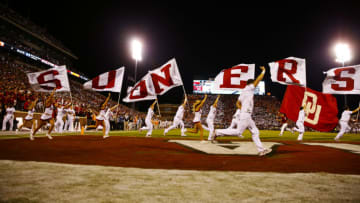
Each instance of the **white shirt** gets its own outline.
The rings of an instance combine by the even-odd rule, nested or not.
[[[214,120],[216,115],[216,107],[215,107],[212,105],[211,104],[210,110],[208,114],[207,119],[212,120]]]
[[[49,107],[45,108],[45,110],[43,114],[41,115],[41,119],[43,120],[47,120],[52,118],[53,110],[54,110],[54,106],[52,105]]]
[[[297,122],[299,122],[304,123],[305,119],[305,113],[304,109],[303,109],[299,111]]]
[[[181,120],[183,119],[184,112],[184,108],[183,105],[180,105],[178,108],[177,112],[176,113],[175,118]]]
[[[148,111],[146,118],[146,120],[151,120],[153,116],[154,112],[152,108],[149,108]]]
[[[33,119],[34,111],[35,113],[35,108],[33,108],[33,109],[28,111],[27,116],[26,115],[25,120],[32,120]]]
[[[233,119],[240,120],[240,117],[241,109],[237,109],[233,117],[235,118]]]
[[[110,120],[110,116],[114,115],[113,114],[111,110],[109,109],[108,109],[105,114],[105,118],[106,120]]]
[[[352,111],[346,110],[344,111],[342,112],[344,113],[342,113],[340,121],[347,122],[349,121],[352,113]]]
[[[13,107],[7,107],[6,110],[7,113],[6,116],[13,116],[15,111],[15,108]]]
[[[250,84],[245,87],[238,98],[238,99],[241,103],[242,107],[241,108],[241,113],[252,113],[254,104],[253,100],[255,87],[254,84]]]
[[[68,119],[74,119],[75,112],[74,109],[68,109],[65,111],[69,114],[67,114]]]
[[[201,116],[202,112],[201,108],[199,111],[195,112],[195,116],[194,117],[193,122],[200,122],[201,120]]]
[[[105,110],[100,110],[99,115],[95,118],[98,120],[104,120],[105,118],[105,114],[106,114]]]
[[[65,113],[65,111],[63,107],[58,107],[57,110],[57,119],[62,119],[64,117]]]

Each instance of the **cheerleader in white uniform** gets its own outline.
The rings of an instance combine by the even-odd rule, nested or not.
[[[105,129],[106,131],[105,120],[104,122],[105,118],[106,110],[105,111],[108,102],[110,98],[111,94],[109,93],[107,98],[106,99],[100,106],[100,110],[99,112],[93,111],[97,116],[96,117],[96,121],[95,125],[89,126],[87,127],[90,128],[94,128],[96,129],[100,124],[102,127],[103,133],[103,137],[105,137]]]
[[[113,110],[117,108],[119,104],[116,105],[110,108],[108,108],[105,114],[105,121],[104,119],[105,125],[105,135],[103,137],[104,139],[109,137],[110,125],[110,117],[113,116]]]
[[[62,105],[58,103],[55,104],[55,105],[57,108],[57,113],[55,125],[55,131],[59,133],[63,133],[64,125],[64,121],[63,119],[66,113],[65,109],[69,107],[72,104],[69,104],[65,106]]]
[[[187,131],[187,132],[192,133],[198,133],[196,132],[200,131],[200,140],[203,141],[203,128],[201,124],[201,119],[202,109],[201,109],[207,98],[207,95],[205,95],[203,99],[204,100],[196,100],[194,104],[193,105],[194,118],[193,121],[194,125],[194,129],[188,130]]]
[[[53,117],[55,106],[54,107],[55,102],[54,93],[55,95],[56,88],[54,88],[54,89],[46,100],[45,103],[45,110],[43,114],[41,116],[39,124],[35,130],[31,133],[30,134],[30,140],[34,140],[34,136],[40,128],[48,123],[50,123],[50,127],[46,135],[49,139],[52,139],[52,136],[50,135],[54,127],[54,117]]]
[[[66,109],[67,121],[65,125],[65,131],[73,131],[74,125],[75,111],[72,107],[72,105],[70,106]]]
[[[183,117],[185,109],[185,106],[187,102],[187,98],[185,94],[185,98],[183,104],[179,106],[173,121],[172,125],[168,127],[168,128],[164,130],[164,136],[171,130],[176,128],[176,127],[180,125],[181,131],[181,136],[187,136],[185,135],[186,129],[184,127]]]
[[[6,109],[6,114],[3,120],[2,131],[5,131],[6,129],[6,125],[9,121],[10,127],[10,129],[8,130],[12,131],[13,129],[13,125],[15,109],[13,105],[14,104],[9,104],[7,108]]]
[[[219,94],[214,103],[210,108],[210,110],[207,117],[206,121],[207,123],[207,127],[203,125],[202,127],[209,132],[208,140],[210,141],[214,139],[215,128],[214,127],[214,120],[215,120],[217,104],[220,97],[220,95]]]
[[[27,110],[28,110],[28,112],[25,118],[24,117],[24,121],[22,125],[20,125],[17,131],[21,131],[21,130],[24,125],[26,126],[30,126],[31,124],[31,131],[29,132],[33,132],[33,131],[35,127],[35,123],[33,121],[33,116],[35,111],[35,107],[38,100],[38,98],[36,98],[29,106]]]
[[[145,124],[147,125],[139,129],[140,133],[142,130],[146,130],[148,131],[146,135],[146,137],[151,137],[153,128],[153,125],[151,121],[152,121],[152,118],[154,114],[154,107],[157,102],[157,100],[155,100],[153,104],[149,107],[147,115],[145,119]]]

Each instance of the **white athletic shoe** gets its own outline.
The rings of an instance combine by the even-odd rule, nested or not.
[[[146,134],[145,138],[146,137],[151,137],[151,135],[150,134]]]
[[[47,133],[46,135],[50,140],[53,139],[51,135]]]
[[[188,135],[185,134],[180,135],[184,137]]]
[[[201,139],[200,143],[204,144],[209,142],[206,140],[202,140]]]
[[[163,135],[166,136],[166,131],[164,131]]]
[[[109,137],[109,135],[104,135],[103,138],[105,139]]]
[[[272,150],[271,148],[267,149],[266,149],[260,152],[259,151],[259,156],[265,156],[265,155],[270,153]]]
[[[32,131],[30,134],[30,140],[33,141],[34,140],[34,136]]]

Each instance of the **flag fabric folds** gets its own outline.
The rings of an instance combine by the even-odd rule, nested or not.
[[[175,59],[172,59],[160,67],[156,69],[149,71],[152,81],[155,92],[158,95],[162,95],[164,94],[171,89],[175,87],[183,85],[182,79]]]
[[[272,81],[287,85],[288,84],[304,86],[306,86],[306,63],[305,59],[298,58],[294,57],[288,57],[288,58],[280,60],[275,62],[271,62],[269,63],[271,76]]]
[[[326,76],[325,80],[324,80],[322,85],[323,87],[323,93],[338,94],[360,94],[360,65],[353,65],[355,66],[350,66],[335,68],[331,69],[326,72],[325,71]]]
[[[26,73],[29,80],[29,83],[34,91],[43,92],[52,92],[55,87],[57,88],[56,92],[70,91],[70,87],[67,73],[66,66],[61,66],[53,68],[52,68],[42,71],[30,73]]]
[[[308,114],[305,120],[304,125],[312,128],[319,131],[331,131],[337,126],[338,122],[337,113],[338,115],[337,103],[336,98],[329,94],[324,94],[320,92],[306,88],[306,92],[304,87],[288,85],[281,105],[280,112],[285,113],[287,117],[295,122],[297,120],[300,107],[305,105],[305,110]]]
[[[156,95],[154,87],[152,82],[152,78],[149,72],[143,78],[134,85],[134,87],[128,88],[127,96],[123,99],[123,101],[128,103],[130,102],[134,102],[146,100],[151,100],[156,99]]]
[[[104,73],[83,84],[84,89],[87,89],[95,91],[106,91],[117,92],[121,92],[125,68],[121,66],[121,68]]]
[[[213,88],[216,90],[230,90],[237,91],[237,90],[245,88],[246,84],[249,79],[254,79],[255,69],[255,64],[240,64],[233,67],[226,69],[222,70],[216,77],[215,79]]]

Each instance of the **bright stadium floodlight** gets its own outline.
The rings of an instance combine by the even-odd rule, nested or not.
[[[131,42],[131,44],[132,58],[136,61],[141,61],[142,59],[142,44],[139,40],[135,39],[134,38]]]
[[[339,43],[337,44],[336,44],[334,49],[336,57],[336,62],[342,63],[343,67],[345,63],[345,62],[350,61],[351,57],[351,52],[349,47],[348,44],[343,43]]]

